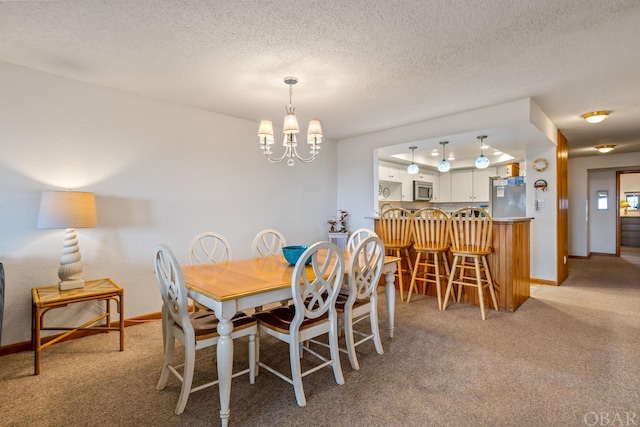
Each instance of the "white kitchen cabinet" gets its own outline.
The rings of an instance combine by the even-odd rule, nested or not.
[[[473,187],[473,170],[468,169],[466,170],[459,170],[451,171],[451,202],[474,202]]]
[[[485,202],[489,202],[489,196],[490,192],[489,183],[489,177],[496,175],[496,168],[489,168],[485,169],[470,169],[451,171],[451,202],[470,202],[474,203]]]
[[[418,179],[414,178],[419,174],[410,175],[405,169],[402,173],[402,201],[413,201],[413,181]]]
[[[439,177],[439,196],[437,201],[447,203],[452,201],[451,196],[452,189],[451,186],[451,171],[446,173],[441,173]]]
[[[384,181],[395,182],[402,183],[402,170],[400,166],[388,163],[379,162],[379,181]]]
[[[489,202],[490,196],[490,177],[496,176],[496,168],[489,168],[485,169],[480,169],[474,170],[473,184],[474,192],[474,202]]]

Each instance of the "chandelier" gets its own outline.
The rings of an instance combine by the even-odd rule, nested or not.
[[[289,85],[289,104],[285,106],[286,115],[284,119],[283,132],[284,133],[283,144],[285,151],[280,157],[274,157],[271,149],[274,142],[274,135],[272,122],[268,120],[262,120],[260,124],[258,134],[260,146],[268,160],[272,163],[279,163],[286,159],[289,166],[293,166],[295,162],[295,158],[304,163],[308,163],[314,160],[321,147],[320,144],[322,140],[322,130],[320,120],[310,120],[307,133],[307,142],[310,146],[310,157],[301,157],[297,150],[297,141],[296,134],[300,131],[295,113],[295,107],[292,106],[292,86],[298,82],[297,77],[285,77],[284,83]]]

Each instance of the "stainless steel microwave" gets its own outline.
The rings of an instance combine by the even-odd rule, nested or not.
[[[428,201],[432,200],[433,196],[433,183],[429,182],[419,181],[414,181],[413,196],[413,201]]]

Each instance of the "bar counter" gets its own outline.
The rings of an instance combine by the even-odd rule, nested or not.
[[[496,291],[499,309],[508,312],[513,312],[530,297],[530,223],[533,218],[493,218],[492,252],[488,257],[489,267]],[[477,294],[472,302],[477,303]]]
[[[493,218],[492,245],[493,252],[488,255],[489,268],[495,288],[499,311],[513,312],[530,297],[530,223],[533,218]],[[478,305],[477,291],[471,288],[466,288],[462,297],[462,302]],[[491,307],[489,293],[485,291],[485,307]],[[436,289],[431,285],[427,291],[427,295],[436,296]],[[374,218],[377,230],[377,219]],[[415,253],[411,257],[415,260]],[[406,283],[410,283],[410,276],[407,282]]]

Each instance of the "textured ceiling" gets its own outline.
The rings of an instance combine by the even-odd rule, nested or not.
[[[293,104],[302,126],[311,118],[321,119],[326,137],[338,139],[530,97],[569,139],[570,156],[592,155],[597,143],[617,144],[616,152],[640,151],[640,0],[379,0],[322,1],[288,0],[219,1],[179,0],[79,0],[73,1],[0,1],[0,61],[150,97],[175,102],[258,122],[266,117],[280,123],[289,94],[283,78],[291,74],[300,80],[293,90]],[[611,117],[598,125],[587,124],[580,116],[587,111],[611,110]]]

